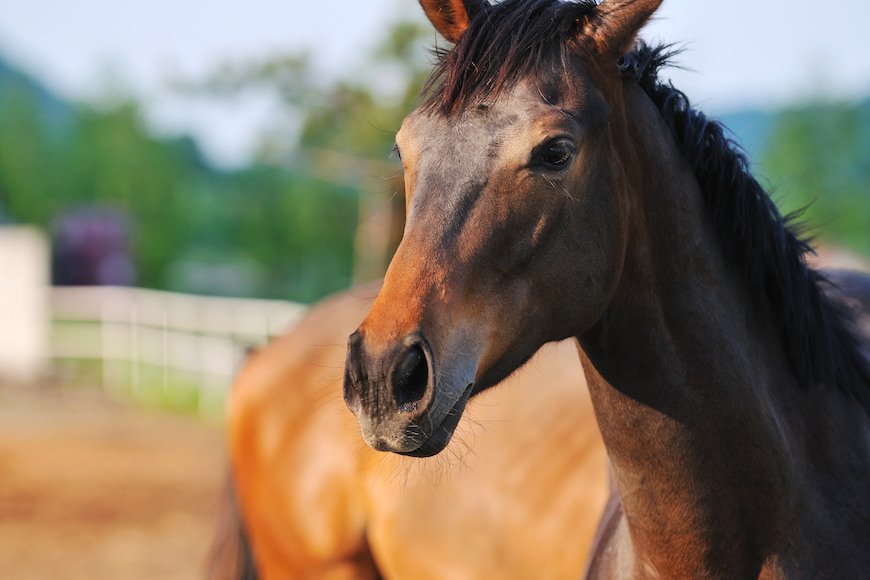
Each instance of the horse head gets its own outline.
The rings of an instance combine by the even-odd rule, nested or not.
[[[628,242],[630,200],[622,192],[632,186],[631,172],[617,152],[628,145],[619,61],[662,0],[606,0],[601,3],[548,0],[508,0],[492,6],[482,0],[422,0],[423,7],[436,29],[457,46],[443,56],[431,83],[428,100],[405,119],[395,141],[404,169],[407,198],[406,232],[386,275],[384,286],[367,318],[349,340],[344,386],[345,400],[360,422],[365,440],[375,449],[415,456],[432,456],[446,446],[470,397],[500,382],[524,363],[545,343],[578,335],[602,317],[619,281]]]

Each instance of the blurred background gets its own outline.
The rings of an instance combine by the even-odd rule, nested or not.
[[[219,1],[0,0],[0,262],[4,271],[0,294],[0,398],[0,577],[13,578],[68,577],[78,567],[97,577],[197,577],[208,542],[224,464],[220,420],[227,390],[246,351],[289,329],[311,301],[382,274],[401,233],[404,217],[397,161],[389,156],[402,117],[412,108],[438,40],[413,0],[334,1],[327,4],[267,0]],[[756,172],[786,213],[806,207],[804,215],[825,256],[858,267],[870,257],[870,59],[864,26],[870,14],[866,0],[843,0],[834,11],[809,0],[737,0],[727,3],[668,0],[643,36],[684,47],[676,67],[665,74],[703,110],[723,120],[750,152]]]

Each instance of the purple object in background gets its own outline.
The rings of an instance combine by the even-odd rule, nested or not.
[[[61,286],[90,285],[131,285],[135,282],[136,270],[130,255],[130,221],[121,211],[97,207],[75,209],[65,214],[56,221],[53,228],[53,284]]]

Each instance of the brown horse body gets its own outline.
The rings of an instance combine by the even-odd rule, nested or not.
[[[861,578],[870,576],[870,388],[869,337],[853,327],[870,309],[867,277],[851,276],[843,291],[824,293],[825,279],[805,265],[806,245],[793,235],[720,128],[687,106],[684,96],[655,79],[663,51],[642,47],[628,54],[635,36],[662,0],[605,0],[600,3],[509,0],[493,6],[477,0],[422,0],[436,29],[457,45],[441,58],[430,100],[406,119],[396,141],[405,167],[408,226],[372,311],[349,341],[344,397],[372,448],[418,457],[436,454],[448,443],[470,397],[504,380],[544,343],[576,336],[599,426],[613,467],[618,493],[604,518],[587,573],[590,578]]]
[[[460,422],[458,440],[447,449],[448,458],[406,459],[374,452],[362,442],[356,422],[342,401],[340,383],[346,338],[367,314],[378,287],[355,289],[317,305],[296,329],[251,357],[237,378],[229,408],[229,433],[235,492],[260,578],[358,580],[377,578],[427,580],[496,579],[563,579],[579,577],[607,496],[607,463],[574,345],[567,343],[544,348],[531,364],[503,387],[471,405],[472,419]],[[232,577],[224,564],[223,577]]]

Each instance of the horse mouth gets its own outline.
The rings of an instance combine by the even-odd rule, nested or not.
[[[466,388],[460,397],[453,405],[441,421],[427,438],[422,442],[420,446],[413,450],[405,452],[398,452],[398,454],[411,457],[420,457],[422,458],[434,456],[444,449],[449,443],[461,418],[468,401],[473,390],[473,382],[466,387]]]

